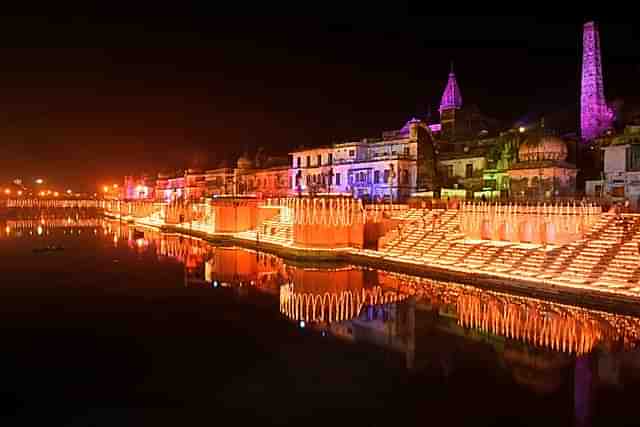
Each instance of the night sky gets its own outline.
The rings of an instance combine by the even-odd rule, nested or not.
[[[91,190],[102,183],[119,181],[124,174],[192,166],[215,167],[225,158],[233,159],[247,148],[262,146],[275,154],[284,154],[293,147],[378,135],[382,130],[398,128],[412,116],[436,111],[452,60],[465,104],[477,104],[485,114],[511,122],[536,109],[556,109],[577,104],[579,94],[581,38],[583,19],[517,18],[403,17],[350,19],[326,21],[297,18],[212,18],[195,14],[113,20],[96,17],[58,18],[0,18],[0,148],[0,182],[39,175],[59,186]],[[639,77],[640,37],[632,24],[595,17],[600,27],[607,98],[623,97],[633,102],[640,97]]]

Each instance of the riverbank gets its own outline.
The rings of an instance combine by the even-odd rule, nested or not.
[[[455,282],[489,290],[513,293],[519,295],[543,299],[565,304],[576,305],[586,308],[631,315],[640,316],[640,298],[630,295],[586,288],[578,285],[558,284],[543,280],[534,280],[523,278],[503,277],[497,273],[493,274],[452,266],[436,266],[415,262],[385,258],[375,251],[364,251],[351,248],[329,249],[309,249],[249,239],[231,234],[213,234],[198,230],[179,226],[146,224],[130,220],[128,222],[141,227],[149,227],[167,233],[174,233],[198,238],[214,245],[225,246],[232,245],[273,254],[287,260],[319,264],[340,262],[363,267],[381,269],[393,272],[444,281]]]

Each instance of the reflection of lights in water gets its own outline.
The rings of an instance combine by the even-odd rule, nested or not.
[[[43,234],[43,230],[42,226],[39,225],[37,228],[37,232],[38,236],[41,236]]]
[[[213,287],[216,288],[220,285],[219,284],[217,280],[216,280],[214,281],[213,282]]]
[[[117,234],[114,234],[113,241],[113,242],[117,244],[119,239]]]
[[[96,234],[97,236],[97,229],[95,229],[93,231],[95,236]]]
[[[321,333],[321,334],[324,338],[326,335],[326,331],[323,330]]]
[[[306,324],[307,323],[303,320],[302,319],[299,323],[299,327],[301,328],[305,328]]]
[[[138,247],[142,247],[145,246],[147,242],[142,238],[138,238],[140,239],[136,239],[136,243]]]

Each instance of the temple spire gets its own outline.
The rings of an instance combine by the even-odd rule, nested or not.
[[[448,81],[446,87],[442,96],[439,111],[442,113],[443,110],[452,109],[458,109],[462,107],[462,99],[460,90],[458,86],[453,68],[453,60],[451,63],[451,70],[448,77]]]
[[[581,92],[581,115],[580,119],[581,123],[581,135],[583,139],[589,141],[599,136],[612,125],[613,115],[611,109],[607,106],[604,94],[604,88],[602,72],[599,31],[597,25],[593,22],[588,22],[584,24],[583,33],[583,52],[582,69]]]

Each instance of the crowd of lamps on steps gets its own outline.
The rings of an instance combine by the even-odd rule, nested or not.
[[[601,207],[593,205],[545,204],[529,205],[511,204],[505,205],[485,203],[474,203],[466,202],[460,208],[460,231],[471,238],[490,240],[499,240],[541,243],[555,243],[561,234],[576,237],[584,235],[598,220],[602,215]]]

